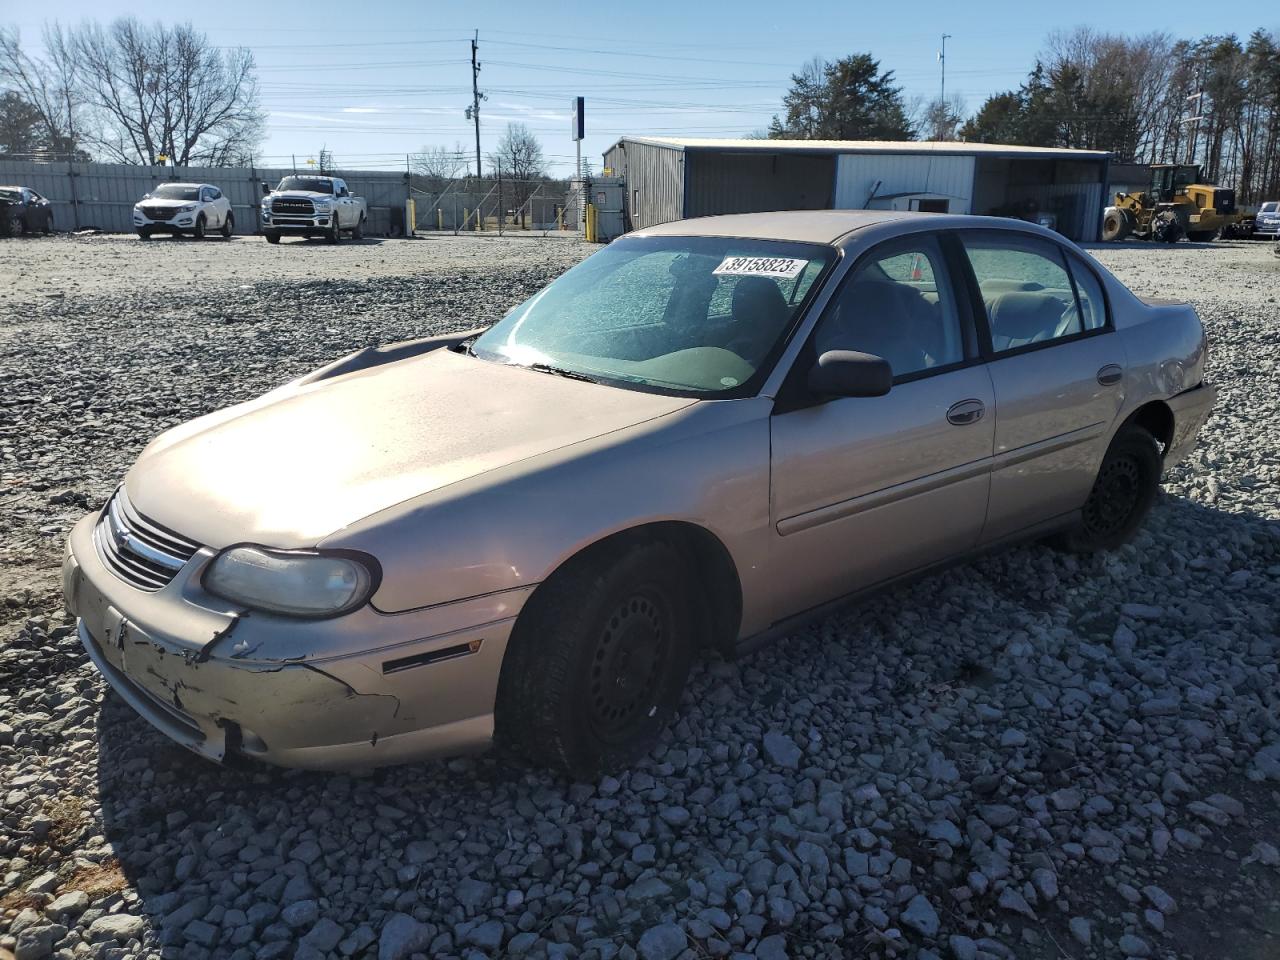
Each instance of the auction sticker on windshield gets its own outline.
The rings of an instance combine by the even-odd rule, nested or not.
[[[762,276],[783,279],[793,279],[798,276],[809,262],[807,259],[776,257],[744,256],[727,256],[712,272],[716,275],[745,275]]]

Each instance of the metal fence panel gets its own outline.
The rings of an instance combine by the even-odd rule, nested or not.
[[[161,183],[170,181],[208,183],[220,188],[232,203],[237,234],[257,233],[263,182],[273,187],[282,177],[295,172],[287,168],[230,167],[222,168],[188,167],[181,168],[89,163],[43,163],[0,159],[0,184],[28,186],[53,202],[55,229],[66,231],[92,227],[111,232],[132,232],[132,208],[142,196]],[[393,235],[404,232],[404,206],[410,192],[406,172],[340,170],[327,172],[345,179],[353,193],[366,199],[369,219],[366,232],[376,235]]]

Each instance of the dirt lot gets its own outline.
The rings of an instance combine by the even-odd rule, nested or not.
[[[1092,957],[1276,958],[1280,949],[1280,324],[1280,262],[1261,244],[1106,247],[1095,253],[1139,294],[1191,299],[1211,333],[1210,374],[1223,393],[1196,452],[1169,476],[1159,505],[1134,544],[1107,556],[1077,559],[1031,544],[889,594],[739,662],[700,664],[675,727],[647,760],[620,777],[577,785],[491,757],[412,766],[361,777],[218,769],[169,744],[106,690],[72,636],[59,599],[58,563],[69,525],[103,501],[143,445],[167,426],[258,393],[356,348],[490,321],[590,250],[577,242],[465,237],[353,244],[172,241],[103,236],[0,241],[0,839],[0,942],[25,958],[62,957],[584,957]]]

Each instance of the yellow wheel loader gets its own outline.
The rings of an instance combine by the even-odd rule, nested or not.
[[[1234,190],[1200,182],[1200,165],[1155,164],[1151,166],[1152,179],[1149,191],[1133,193],[1117,193],[1114,204],[1104,211],[1102,239],[1106,241],[1133,238],[1174,243],[1183,236],[1192,241],[1209,241],[1222,234],[1231,235],[1237,231],[1246,216],[1236,208]]]

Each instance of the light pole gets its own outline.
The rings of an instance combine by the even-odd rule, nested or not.
[[[945,103],[945,73],[946,41],[953,36],[944,32],[941,36],[941,48],[938,54],[938,59],[941,66],[940,102]]]

